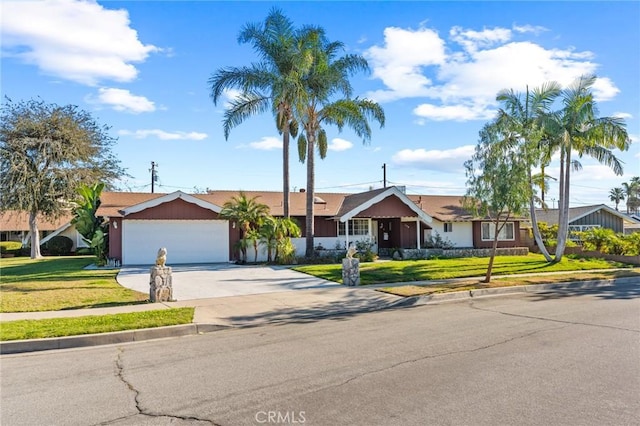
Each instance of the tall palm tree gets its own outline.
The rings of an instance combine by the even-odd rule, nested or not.
[[[609,195],[610,200],[615,203],[615,210],[618,211],[618,209],[619,203],[625,199],[625,193],[623,188],[617,187],[612,189],[611,188]]]
[[[634,177],[628,182],[622,183],[622,188],[627,200],[626,204],[626,208],[627,214],[637,213],[638,209],[640,206],[640,177]]]
[[[529,214],[531,219],[534,237],[537,245],[548,262],[553,260],[545,246],[538,225],[535,206],[536,197],[534,186],[542,184],[543,195],[548,177],[544,173],[544,167],[549,161],[548,151],[541,142],[543,136],[541,122],[542,117],[549,113],[550,106],[560,93],[561,87],[557,82],[549,82],[531,91],[527,88],[524,94],[515,92],[511,90],[503,90],[499,92],[496,99],[503,105],[498,114],[497,122],[507,130],[508,136],[505,141],[521,153],[528,167],[529,195]],[[538,166],[542,166],[542,176],[533,176],[532,169]]]
[[[226,140],[232,128],[240,124],[247,118],[271,109],[275,117],[277,130],[283,136],[283,202],[284,216],[289,218],[289,145],[290,135],[297,137],[298,127],[292,113],[292,105],[301,95],[304,90],[301,79],[310,65],[311,56],[299,48],[305,45],[304,41],[309,35],[307,30],[295,30],[291,21],[277,9],[272,9],[263,23],[252,23],[244,26],[238,37],[239,43],[250,43],[261,58],[261,62],[247,67],[230,67],[219,69],[209,80],[211,98],[216,106],[227,89],[238,88],[243,92],[237,98],[232,100],[224,115],[223,126]]]
[[[580,158],[587,155],[608,166],[619,176],[623,173],[622,164],[614,154],[612,150],[617,149],[623,151],[628,149],[630,142],[624,120],[618,117],[599,117],[596,103],[591,89],[596,80],[594,75],[586,75],[578,78],[569,86],[562,91],[561,98],[563,106],[561,110],[549,115],[544,125],[550,139],[557,144],[560,150],[560,189],[558,242],[555,255],[555,261],[559,262],[563,256],[568,234],[570,183],[571,170],[580,165],[572,160],[573,151]]]
[[[262,221],[269,213],[269,207],[256,201],[258,197],[249,198],[245,193],[241,191],[238,196],[234,196],[228,201],[224,203],[220,215],[221,218],[230,220],[236,222],[240,230],[240,236],[243,243],[238,246],[242,255],[242,261],[246,263],[247,257],[246,249],[248,245],[247,241],[254,242],[255,233]]]
[[[371,137],[371,130],[368,119],[375,119],[383,128],[385,120],[384,111],[377,103],[367,99],[351,98],[352,87],[348,79],[357,72],[370,70],[367,62],[361,55],[349,54],[338,57],[344,47],[341,42],[327,42],[322,29],[316,29],[314,38],[310,40],[309,50],[313,55],[313,64],[304,79],[307,92],[303,102],[295,105],[294,115],[301,126],[302,132],[298,139],[298,149],[300,160],[307,162],[306,213],[305,231],[306,235],[306,257],[313,257],[315,178],[315,150],[317,149],[321,159],[325,158],[328,146],[325,125],[336,125],[340,131],[346,125],[367,143]]]

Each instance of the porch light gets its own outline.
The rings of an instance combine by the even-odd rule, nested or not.
[[[117,222],[114,221],[113,224],[113,228],[116,229],[118,228]]]

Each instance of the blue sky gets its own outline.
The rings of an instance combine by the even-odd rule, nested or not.
[[[572,175],[572,206],[609,202],[608,191],[640,173],[640,2],[624,2],[195,2],[99,1],[63,0],[34,2],[5,0],[2,4],[2,95],[17,100],[37,97],[60,104],[71,103],[89,111],[119,139],[113,150],[131,176],[121,182],[121,189],[150,192],[150,161],[159,163],[157,192],[215,189],[282,190],[281,148],[272,117],[265,115],[252,118],[233,130],[225,142],[221,123],[225,104],[212,105],[206,80],[220,67],[246,65],[259,59],[249,46],[237,44],[237,33],[246,22],[261,22],[272,7],[277,6],[298,25],[311,24],[324,27],[330,39],[344,42],[347,53],[358,53],[368,59],[372,73],[356,75],[352,80],[356,95],[377,100],[386,112],[386,127],[374,129],[370,144],[366,145],[351,132],[327,128],[330,146],[326,160],[316,162],[316,189],[327,192],[354,192],[382,186],[382,165],[387,163],[387,179],[391,184],[406,185],[408,193],[461,195],[466,191],[463,162],[471,156],[481,127],[496,111],[495,93],[506,87],[520,91],[552,79],[567,84],[584,72],[599,75],[595,90],[601,115],[624,116],[633,142],[629,151],[617,155],[625,162],[625,175],[619,176],[588,158],[582,159],[583,170]],[[306,187],[305,166],[299,162],[293,145],[291,168],[291,190]],[[546,197],[551,206],[557,198],[557,182]],[[557,160],[546,172],[558,176]]]

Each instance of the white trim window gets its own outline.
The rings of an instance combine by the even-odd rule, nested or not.
[[[369,219],[350,219],[349,222],[349,236],[364,236],[369,235]],[[338,222],[338,236],[345,236],[345,222]]]
[[[498,241],[511,241],[515,240],[514,223],[512,222],[507,222],[502,228],[498,236]],[[481,225],[481,235],[482,241],[493,241],[495,234],[495,224],[488,222],[482,222]]]
[[[443,226],[444,230],[445,233],[449,233],[453,232],[453,223],[451,222],[444,222]]]

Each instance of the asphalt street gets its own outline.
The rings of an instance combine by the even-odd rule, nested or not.
[[[232,425],[259,424],[372,425],[640,425],[640,292],[637,285],[605,288],[594,291],[572,290],[479,299],[470,301],[398,309],[242,329],[230,329],[202,335],[109,346],[1,356],[1,425],[162,425],[199,424]]]

